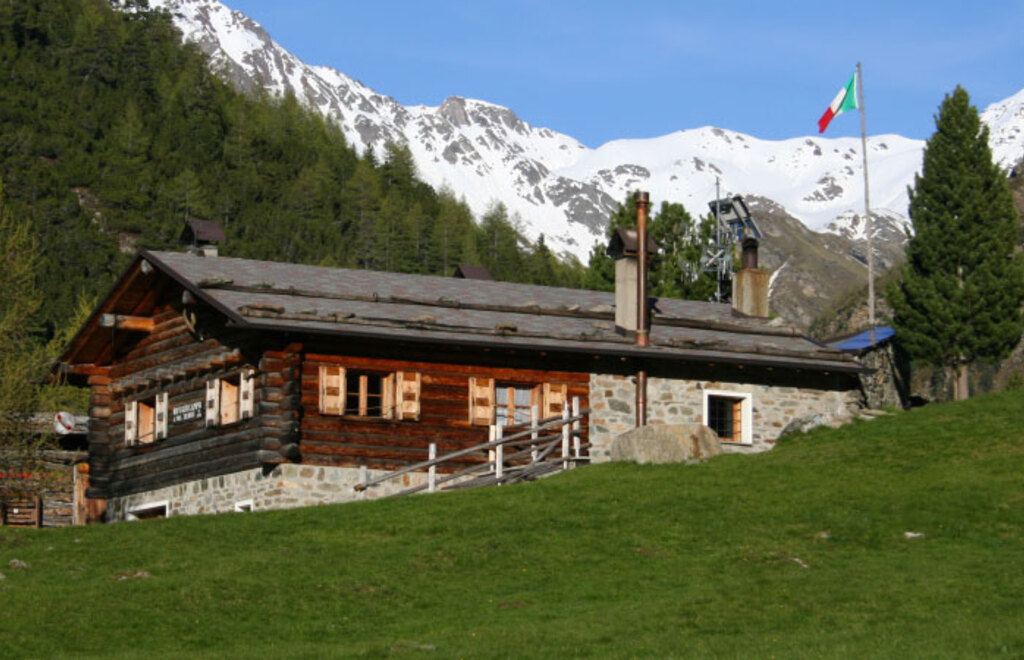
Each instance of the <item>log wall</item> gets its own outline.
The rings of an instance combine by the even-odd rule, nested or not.
[[[261,465],[265,426],[259,415],[227,425],[207,428],[203,414],[194,420],[175,424],[169,419],[167,438],[150,443],[126,447],[124,426],[126,402],[168,393],[168,418],[174,408],[205,400],[207,381],[239,372],[244,365],[258,363],[259,348],[248,345],[246,336],[225,328],[204,332],[205,336],[196,336],[188,328],[177,309],[167,306],[154,311],[154,331],[134,343],[115,362],[106,376],[92,376],[92,409],[90,415],[90,497],[113,497],[145,491],[191,479],[235,472]],[[254,394],[258,411],[263,388],[258,380]]]
[[[532,386],[547,383],[564,383],[568,385],[568,398],[579,397],[583,408],[588,405],[589,375],[569,372],[435,363],[422,361],[408,361],[308,352],[301,366],[301,447],[303,463],[336,466],[365,466],[371,469],[394,469],[427,460],[429,443],[436,442],[439,455],[488,441],[488,426],[472,425],[469,420],[469,378],[492,378],[498,381]],[[321,365],[338,365],[347,369],[389,373],[401,371],[421,374],[419,419],[396,420],[373,417],[326,415],[319,412],[319,373]],[[485,460],[486,456],[467,456],[464,465]]]
[[[497,356],[489,356],[491,364],[473,365],[471,355],[411,355],[405,360],[380,358],[404,350],[390,345],[348,345],[348,355],[323,342],[307,345],[278,333],[247,333],[220,325],[213,319],[194,334],[173,306],[156,307],[152,333],[123,339],[110,367],[91,375],[89,498],[121,498],[187,482],[286,463],[389,470],[427,459],[429,443],[437,443],[439,455],[488,441],[488,427],[469,423],[469,390],[471,378],[534,386],[549,383],[566,384],[569,401],[578,396],[584,408],[588,405],[589,377],[588,373],[538,369],[536,363],[516,363],[517,367],[501,366]],[[319,413],[319,366],[333,365],[352,370],[386,373],[402,372],[420,374],[419,413],[417,419],[391,419]],[[228,425],[207,427],[204,416],[175,425],[170,417],[175,408],[204,401],[207,381],[236,373],[244,367],[255,367],[254,416]],[[125,404],[167,393],[168,436],[147,444],[125,445]],[[467,457],[463,465],[486,459],[483,455]]]

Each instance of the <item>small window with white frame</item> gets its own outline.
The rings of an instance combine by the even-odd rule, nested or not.
[[[753,440],[752,425],[752,397],[750,393],[715,390],[704,390],[703,418],[705,425],[714,430],[722,443],[752,444]]]
[[[126,516],[126,520],[144,520],[160,518],[166,518],[168,513],[169,501],[160,501],[158,502],[146,503],[130,507],[127,511]]]
[[[234,503],[234,512],[253,512],[253,499],[246,499]]]

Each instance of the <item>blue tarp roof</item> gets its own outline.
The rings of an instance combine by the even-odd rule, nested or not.
[[[856,335],[840,341],[829,343],[829,347],[844,351],[852,351],[854,352],[864,350],[872,346],[869,329]],[[875,345],[879,344],[891,338],[895,335],[895,331],[892,327],[886,326],[877,326],[875,329]]]

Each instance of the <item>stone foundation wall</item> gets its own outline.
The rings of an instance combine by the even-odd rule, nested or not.
[[[755,452],[770,449],[785,427],[793,421],[820,415],[824,423],[839,423],[849,420],[860,399],[860,393],[855,390],[844,391],[718,381],[648,378],[647,424],[703,424],[704,390],[719,390],[750,394],[752,407],[752,443],[748,445],[736,443],[722,443],[725,452]],[[592,374],[590,381],[590,427],[591,455],[594,462],[607,462],[611,444],[617,436],[635,427],[635,387],[630,376]]]
[[[248,470],[232,474],[201,479],[142,493],[112,499],[108,501],[107,522],[127,520],[131,509],[167,502],[167,516],[234,512],[236,503],[250,501],[252,511],[314,506],[365,499],[373,499],[394,494],[413,486],[426,484],[427,473],[410,473],[373,487],[362,493],[353,490],[361,477],[359,468],[285,464],[274,467],[268,474],[261,469]],[[366,477],[370,479],[387,473],[380,470],[369,470]]]

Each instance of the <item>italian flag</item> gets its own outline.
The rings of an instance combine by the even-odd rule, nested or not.
[[[858,108],[855,89],[856,88],[856,71],[851,77],[848,82],[838,93],[832,101],[826,111],[818,121],[819,133],[823,133],[833,118],[838,115],[848,110],[853,110]]]

